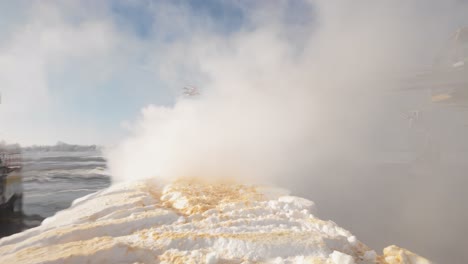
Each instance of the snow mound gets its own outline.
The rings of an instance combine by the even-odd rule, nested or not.
[[[323,221],[313,215],[315,208],[314,203],[305,199],[288,195],[284,190],[238,184],[231,182],[210,182],[199,180],[185,179],[166,184],[158,183],[154,180],[120,184],[76,200],[71,207],[47,219],[38,227],[0,240],[0,263],[211,263],[267,263],[360,264],[428,264],[428,261],[410,252],[393,246],[388,248],[383,256],[379,256],[350,233],[330,221]]]

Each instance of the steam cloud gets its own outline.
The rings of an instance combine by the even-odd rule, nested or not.
[[[241,180],[274,182],[317,201],[323,213],[354,231],[373,246],[382,247],[391,243],[399,243],[436,260],[458,262],[461,257],[455,253],[451,257],[441,251],[448,245],[455,250],[463,247],[464,238],[453,234],[445,239],[446,230],[436,227],[457,209],[438,214],[437,208],[453,201],[439,197],[428,205],[428,189],[449,194],[453,187],[448,184],[443,189],[432,176],[444,180],[442,175],[427,175],[409,182],[405,173],[396,172],[347,170],[346,164],[372,163],[376,149],[405,149],[410,142],[404,132],[407,124],[402,114],[423,104],[425,98],[416,93],[401,94],[400,79],[430,65],[455,29],[468,23],[468,3],[464,1],[308,1],[296,6],[286,1],[272,3],[268,1],[240,5],[246,21],[241,28],[228,34],[220,33],[214,23],[181,6],[168,5],[160,6],[160,15],[169,11],[185,15],[175,23],[169,23],[160,16],[167,28],[161,28],[162,34],[175,29],[181,38],[173,42],[157,41],[153,64],[160,79],[176,90],[186,85],[196,85],[201,91],[201,95],[193,98],[180,97],[173,106],[146,106],[137,121],[131,125],[131,135],[108,153],[109,163],[115,181],[150,177],[171,178],[184,176],[233,177]],[[440,235],[429,243],[424,237],[428,230]],[[462,214],[454,228],[462,228],[466,214]],[[405,227],[412,228],[411,232],[403,231]]]
[[[374,143],[372,138],[382,116],[391,114],[385,107],[385,97],[391,89],[397,90],[396,81],[400,74],[427,65],[456,27],[468,5],[450,1],[442,3],[438,1],[360,1],[346,2],[311,1],[295,8],[301,11],[302,19],[291,19],[291,5],[286,2],[276,4],[264,3],[257,6],[244,6],[248,23],[233,34],[221,34],[206,24],[195,26],[189,24],[201,18],[179,7],[188,18],[178,21],[182,28],[191,28],[192,32],[182,32],[182,40],[169,43],[160,42],[157,46],[159,59],[158,67],[160,77],[175,88],[184,86],[181,76],[201,89],[202,96],[195,98],[179,98],[173,107],[147,106],[133,128],[133,135],[117,147],[109,156],[112,173],[117,180],[156,176],[167,177],[202,175],[276,179],[282,175],[301,174],[318,162],[331,158],[349,160],[358,157],[365,159],[366,152]],[[177,7],[169,5],[163,7],[172,10]]]

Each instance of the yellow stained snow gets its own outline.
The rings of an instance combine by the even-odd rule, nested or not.
[[[128,229],[129,234],[122,234],[114,231],[122,227],[129,226],[133,222],[167,214],[171,211],[190,218],[196,214],[199,220],[211,214],[208,210],[214,209],[220,221],[212,224],[215,226],[229,226],[237,221],[246,221],[245,225],[249,224],[247,219],[231,219],[229,213],[225,212],[226,207],[240,205],[241,210],[257,210],[252,202],[265,200],[264,196],[255,187],[229,182],[211,182],[199,179],[180,179],[168,185],[162,190],[161,186],[149,181],[131,190],[113,192],[93,198],[92,205],[99,207],[89,211],[84,210],[79,223],[56,227],[12,245],[5,245],[0,250],[0,263],[13,263],[17,264],[40,263],[52,261],[68,262],[72,257],[83,256],[83,261],[88,257],[95,258],[100,252],[104,254],[114,254],[116,249],[125,254],[140,249],[164,253],[154,260],[164,263],[198,263],[205,257],[207,252],[200,252],[200,256],[192,256],[177,250],[167,250],[165,240],[182,242],[186,240],[219,239],[233,240],[272,245],[279,243],[284,245],[300,243],[324,249],[328,246],[324,243],[322,236],[314,231],[302,231],[280,230],[269,232],[212,233],[200,230],[196,231],[157,231],[150,226],[142,227],[134,226]],[[381,264],[432,264],[429,261],[407,250],[394,246],[385,248],[383,255],[378,257],[377,262]],[[143,247],[137,247],[119,242],[117,238],[108,236],[107,230],[115,236],[124,236],[134,234],[141,239],[133,242]],[[358,243],[352,250],[355,256],[362,258],[365,252],[369,250],[364,244]],[[315,257],[305,258],[303,263],[320,264],[328,263],[326,259]],[[316,218],[309,218],[309,222],[316,225],[318,230],[330,223]],[[225,260],[220,258],[218,263],[240,263],[246,260],[237,259]],[[61,218],[73,217],[64,213]],[[48,241],[49,245],[43,245],[40,241]],[[130,208],[133,213],[126,212]],[[203,222],[191,223],[195,225]],[[99,210],[104,207],[104,211]],[[101,218],[106,216],[110,218]]]
[[[198,179],[183,179],[175,181],[169,188],[166,188],[165,193],[180,193],[185,201],[185,205],[181,208],[176,206],[177,208],[174,207],[173,201],[169,200],[164,202],[163,204],[168,207],[173,208],[185,215],[191,215],[204,212],[208,210],[217,208],[220,205],[230,203],[243,203],[247,205],[253,201],[263,200],[264,199],[262,194],[257,192],[255,187],[232,183],[233,182],[209,182]]]
[[[43,247],[35,247],[27,248],[13,254],[2,257],[2,263],[28,264],[29,263],[40,263],[57,260],[63,260],[65,263],[67,258],[74,256],[90,256],[99,251],[110,250],[116,245],[112,237],[100,237],[88,240],[84,240]]]
[[[384,253],[383,257],[384,261],[383,264],[431,264],[431,262],[425,258],[421,257],[414,253],[410,251],[393,245],[388,247],[384,249]]]
[[[308,241],[313,241],[315,245],[318,241],[314,237],[312,232],[307,232],[274,231],[267,233],[254,232],[236,233],[206,233],[184,232],[174,232],[154,233],[151,235],[152,239],[157,240],[162,240],[167,239],[171,240],[186,239],[191,239],[195,240],[200,239],[218,239],[220,238],[233,239],[245,241],[268,243],[285,243],[288,241],[294,242],[301,241],[305,242]],[[140,237],[144,238],[148,238],[148,230],[144,230],[139,233]],[[325,247],[325,244],[322,245]]]

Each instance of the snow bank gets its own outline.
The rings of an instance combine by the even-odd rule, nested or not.
[[[364,264],[378,263],[385,264],[428,264],[428,261],[408,251],[393,246],[386,249],[383,256],[379,256],[350,233],[330,221],[323,221],[313,215],[315,208],[313,202],[297,197],[289,196],[283,190],[237,184],[231,182],[217,183],[195,180],[180,180],[167,184],[159,184],[153,180],[120,184],[76,200],[71,207],[47,219],[38,227],[0,240],[0,263],[188,263],[291,263]]]

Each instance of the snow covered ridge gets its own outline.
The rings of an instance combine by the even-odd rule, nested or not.
[[[350,233],[330,221],[324,221],[314,217],[314,203],[303,198],[288,196],[283,190],[237,184],[230,182],[218,183],[185,179],[164,185],[152,180],[120,184],[76,200],[71,207],[44,221],[41,226],[0,240],[0,263],[210,263],[271,263],[356,264],[426,264],[430,262],[408,251],[393,246],[385,249],[384,255],[380,256],[359,241]]]

